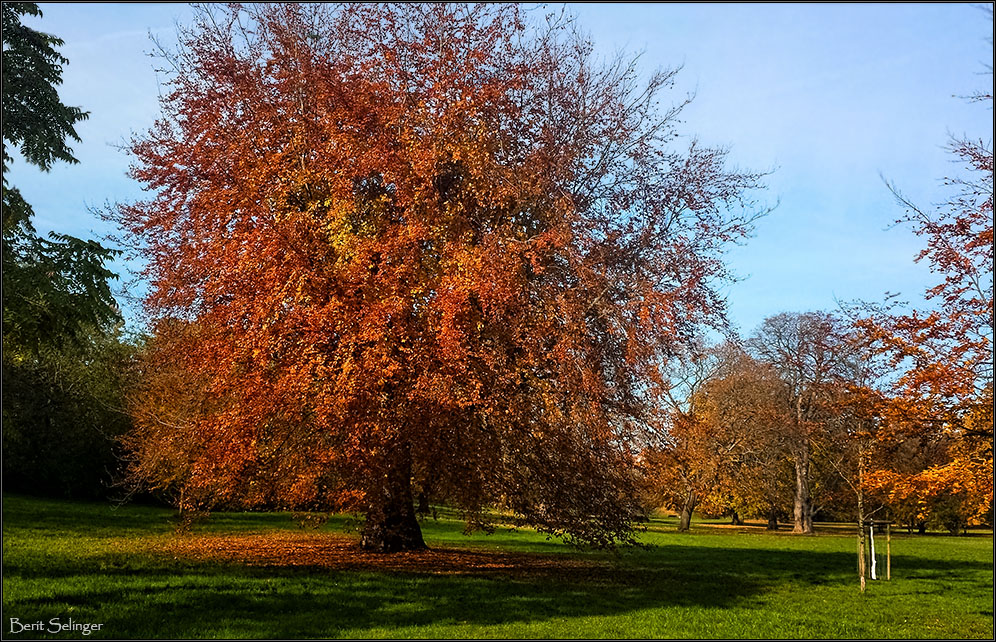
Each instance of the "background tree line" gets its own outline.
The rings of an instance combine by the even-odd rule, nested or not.
[[[679,514],[679,528],[688,529],[693,509],[710,516],[728,515],[735,525],[745,518],[765,519],[770,530],[787,521],[795,532],[811,533],[814,520],[855,522],[859,498],[865,502],[865,518],[892,519],[910,529],[944,528],[956,533],[970,525],[992,525],[991,459],[986,441],[986,392],[957,417],[958,425],[939,427],[933,415],[909,416],[910,399],[889,394],[888,365],[875,352],[873,340],[840,315],[821,313],[782,313],[766,320],[747,340],[700,347],[688,353],[674,372],[675,396],[649,438],[640,460],[648,508],[665,508]]]

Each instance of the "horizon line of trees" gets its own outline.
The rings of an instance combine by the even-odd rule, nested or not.
[[[855,522],[871,518],[892,520],[912,532],[936,527],[957,533],[971,526],[992,527],[991,441],[984,427],[991,418],[991,398],[985,388],[965,415],[946,419],[959,422],[940,426],[934,416],[907,414],[909,399],[890,395],[898,374],[873,350],[871,340],[840,312],[779,313],[765,320],[749,338],[697,346],[684,355],[674,371],[675,393],[638,459],[648,510],[664,509],[678,514],[680,531],[689,529],[693,510],[712,517],[729,516],[734,525],[746,518],[763,519],[772,531],[787,521],[796,533],[813,533],[813,520]],[[966,432],[962,426],[972,426],[977,432]]]

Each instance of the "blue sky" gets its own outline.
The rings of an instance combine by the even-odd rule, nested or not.
[[[674,100],[693,90],[697,97],[684,114],[681,132],[707,144],[728,146],[737,166],[774,170],[760,199],[780,206],[758,224],[755,237],[727,257],[742,280],[727,289],[731,319],[747,333],[769,314],[835,308],[835,300],[878,299],[888,290],[913,301],[937,278],[912,260],[922,244],[907,228],[888,228],[902,213],[879,176],[884,174],[916,202],[927,205],[945,200],[948,194],[939,179],[958,170],[944,149],[949,134],[992,140],[992,110],[956,98],[992,86],[992,76],[980,73],[992,60],[992,22],[976,5],[960,4],[584,4],[570,7],[602,53],[642,51],[642,69],[683,65]],[[73,146],[81,164],[57,166],[47,175],[16,160],[9,177],[36,211],[35,227],[92,238],[113,231],[88,208],[141,197],[139,187],[125,176],[129,160],[116,146],[151,125],[157,114],[159,86],[149,33],[167,44],[175,40],[175,22],[188,22],[191,9],[179,4],[41,4],[45,17],[27,23],[66,40],[61,52],[69,59],[60,93],[64,102],[91,111],[90,119],[77,126],[83,142]]]

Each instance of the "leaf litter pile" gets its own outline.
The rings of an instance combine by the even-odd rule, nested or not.
[[[394,553],[380,553],[363,550],[355,538],[327,533],[244,533],[240,534],[194,535],[180,535],[150,543],[150,552],[183,560],[242,564],[247,566],[308,567],[338,570],[402,572],[406,573],[456,575],[510,575],[586,577],[590,579],[614,574],[614,566],[605,560],[579,559],[564,555],[551,555],[456,548],[440,548]]]

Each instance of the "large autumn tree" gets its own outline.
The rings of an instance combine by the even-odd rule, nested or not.
[[[716,484],[712,503],[715,509],[733,511],[735,516],[760,516],[767,519],[768,529],[775,530],[780,516],[791,499],[788,449],[788,436],[793,414],[788,397],[788,389],[773,366],[753,359],[741,347],[726,343],[721,349],[722,364],[716,376],[702,387],[696,404],[701,423],[711,427],[711,434],[722,436],[705,451],[705,456],[718,459]]]
[[[707,346],[700,339],[688,343],[684,350],[674,356],[669,374],[669,384],[665,390],[664,403],[649,419],[649,429],[645,433],[646,440],[637,459],[637,467],[651,510],[665,506],[679,513],[678,531],[686,531],[690,529],[693,512],[715,487],[722,464],[714,454],[725,435],[714,426],[702,420],[697,404],[701,391],[722,369],[721,357],[715,346]]]
[[[169,60],[174,69],[157,126],[134,142],[134,176],[152,191],[148,200],[119,208],[117,217],[146,261],[150,292],[146,302],[156,336],[145,365],[145,385],[134,397],[135,430],[129,437],[132,480],[172,493],[184,508],[228,505],[327,506],[365,511],[364,546],[387,551],[423,546],[411,498],[417,489],[460,506],[471,525],[486,525],[490,507],[512,511],[539,529],[578,543],[605,545],[630,538],[630,519],[637,510],[629,439],[667,383],[661,369],[699,323],[720,322],[724,305],[714,286],[727,275],[719,256],[724,246],[748,234],[753,216],[742,201],[759,176],[725,168],[725,151],[676,141],[675,120],[686,100],[658,107],[676,71],[659,71],[640,84],[634,60],[601,61],[569,22],[532,22],[517,4],[277,5],[202,8]]]

